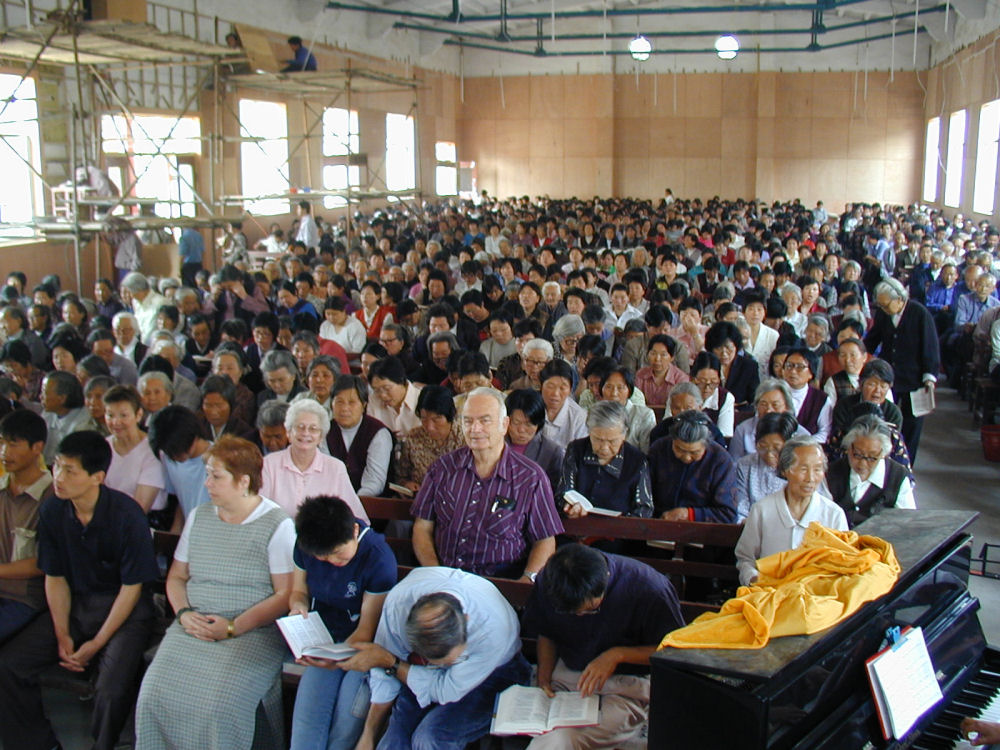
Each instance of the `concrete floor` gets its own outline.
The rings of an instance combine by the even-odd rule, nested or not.
[[[960,400],[952,389],[940,389],[938,396],[938,412],[926,421],[916,467],[917,484],[915,492],[918,507],[940,509],[970,509],[980,514],[974,526],[974,556],[979,554],[983,543],[1000,544],[1000,463],[989,463],[984,459],[978,428],[973,429],[966,403]],[[65,750],[85,750],[90,747],[89,730],[89,702],[82,703],[74,697],[63,693],[46,694],[46,702]],[[989,642],[994,645],[1000,644],[1000,580],[975,576],[971,580],[970,588],[983,604],[979,616]],[[1000,574],[1000,548],[992,552],[998,563],[989,567],[989,571]]]

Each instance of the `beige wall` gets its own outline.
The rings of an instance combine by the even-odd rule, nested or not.
[[[491,78],[465,79],[464,102],[458,105],[459,159],[477,161],[479,186],[501,196],[520,194],[563,196],[622,195],[657,198],[667,186],[679,195],[821,200],[835,208],[849,200],[912,201],[918,194],[923,134],[923,94],[914,74],[869,73],[866,86],[864,74],[840,73],[727,74],[532,76],[503,79]]]
[[[961,211],[967,215],[972,214],[980,111],[983,104],[1000,98],[1000,52],[997,48],[1000,33],[995,33],[956,54],[924,75],[927,87],[927,96],[924,109],[924,124],[933,117],[941,116],[940,154],[936,205],[950,213]],[[961,109],[967,109],[967,120],[960,205],[956,207],[945,207],[943,203],[945,180],[944,160],[948,145],[948,126],[950,114]],[[995,198],[992,218],[1000,218],[1000,203]],[[924,147],[924,131],[919,142],[922,154]],[[978,220],[990,214],[973,214]]]

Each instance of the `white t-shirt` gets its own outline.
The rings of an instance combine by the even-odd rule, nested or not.
[[[106,440],[112,448],[112,459],[104,482],[106,486],[124,493],[135,499],[136,488],[140,485],[154,487],[159,490],[150,509],[151,511],[161,510],[167,506],[166,477],[163,465],[153,453],[145,436],[131,451],[123,455],[115,451],[110,435]]]
[[[294,570],[293,553],[296,537],[294,524],[291,518],[287,518],[279,524],[268,545],[269,570],[270,574],[282,574],[289,573]],[[190,531],[192,522],[196,514],[190,513],[187,519],[174,554],[174,559],[187,564]],[[253,522],[274,508],[281,507],[272,501],[262,497],[259,504],[240,525],[244,525]],[[212,509],[218,516],[218,507],[213,505]]]

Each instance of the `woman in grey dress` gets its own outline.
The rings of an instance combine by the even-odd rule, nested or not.
[[[167,596],[178,617],[168,630],[143,681],[136,711],[136,750],[193,750],[284,747],[280,687],[282,661],[286,648],[273,620],[286,613],[293,579],[294,525],[285,512],[271,501],[260,496],[262,457],[256,446],[245,440],[224,434],[205,454],[207,490],[212,502],[198,507],[187,519],[167,580]]]

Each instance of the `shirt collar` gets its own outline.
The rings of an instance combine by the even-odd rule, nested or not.
[[[513,452],[505,441],[502,453],[497,463],[491,476],[484,479],[491,479],[495,477],[499,478],[505,481],[509,481],[512,477],[511,456]],[[471,448],[465,446],[457,451],[458,457],[462,467],[463,468],[475,473],[475,460]]]
[[[322,469],[321,465],[322,459],[321,451],[317,448],[314,458],[306,470],[300,471],[291,458],[291,451],[289,447],[283,450],[282,464],[282,468],[291,470],[296,473],[302,474],[319,473]]]
[[[40,501],[45,493],[52,484],[52,477],[50,472],[45,470],[39,478],[32,484],[22,489],[22,494],[27,494],[35,500]],[[0,480],[0,489],[9,489],[11,479],[13,475],[5,474]]]
[[[875,466],[867,480],[863,482],[853,468],[850,473],[849,484],[852,491],[865,484],[871,484],[883,490],[885,486],[885,459],[881,459]]]
[[[584,464],[595,466],[605,471],[615,478],[620,478],[624,467],[624,442],[622,447],[616,455],[605,465],[601,465],[599,459],[593,451],[592,447],[589,447],[583,457]]]

